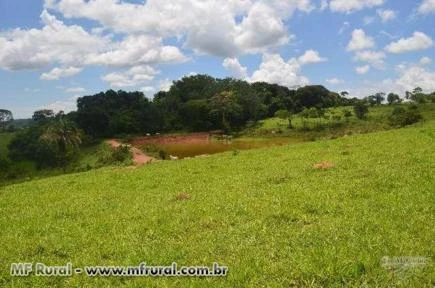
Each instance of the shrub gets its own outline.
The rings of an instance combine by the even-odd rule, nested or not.
[[[354,109],[355,116],[359,119],[361,119],[365,118],[365,117],[368,112],[368,108],[364,103],[360,102],[359,102],[355,104]]]
[[[411,105],[406,109],[402,107],[395,107],[391,114],[389,118],[390,124],[394,126],[398,126],[402,127],[416,123],[422,120],[423,118],[417,107],[415,105]]]
[[[118,164],[127,163],[131,162],[132,157],[129,146],[125,145],[121,145],[118,147],[114,148],[106,147],[106,149],[102,149],[99,153],[100,153],[100,155],[97,162],[98,162],[99,166],[102,165],[113,165]]]
[[[124,162],[132,159],[132,157],[129,146],[125,145],[120,145],[120,146],[114,149],[112,153],[112,158],[117,162],[123,163]]]

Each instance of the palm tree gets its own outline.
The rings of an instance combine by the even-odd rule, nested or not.
[[[49,143],[54,144],[57,146],[61,155],[63,164],[66,165],[68,153],[70,147],[73,151],[77,150],[82,142],[82,134],[80,130],[76,127],[75,123],[69,120],[62,114],[56,116],[54,120],[47,123],[45,131],[40,137],[40,139]]]

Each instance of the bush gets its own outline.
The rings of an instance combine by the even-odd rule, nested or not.
[[[365,118],[365,117],[368,112],[368,108],[364,103],[360,102],[358,102],[354,107],[353,106],[355,115],[358,119],[362,119]]]
[[[128,160],[131,160],[132,158],[132,157],[129,146],[125,145],[120,145],[119,147],[115,148],[113,152],[112,151],[112,156],[115,161],[118,162],[122,163]]]
[[[114,148],[106,147],[106,149],[102,149],[99,153],[100,153],[100,155],[97,162],[98,166],[111,165],[117,165],[125,163],[131,163],[132,157],[129,146],[125,145],[121,145],[118,147]]]
[[[394,126],[398,126],[402,127],[416,123],[422,120],[423,118],[421,114],[418,110],[418,106],[412,105],[406,109],[402,107],[395,107],[391,114],[389,118],[390,124]]]
[[[2,172],[2,174],[6,173],[10,167],[11,163],[10,163],[9,159],[2,157],[0,159],[0,172]]]

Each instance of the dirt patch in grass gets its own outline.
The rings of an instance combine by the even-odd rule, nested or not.
[[[315,169],[322,170],[328,170],[333,168],[336,166],[333,163],[329,162],[319,162],[321,163],[317,163],[313,164],[313,168]]]
[[[191,199],[191,195],[187,193],[183,192],[184,193],[181,193],[175,196],[174,199],[176,201],[185,201]]]
[[[133,161],[136,166],[147,164],[148,164],[156,160],[156,159],[143,153],[139,148],[133,147],[130,146],[130,151],[132,154]],[[115,148],[116,148],[122,145],[122,143],[114,139],[111,139],[106,141],[106,142],[110,147]]]

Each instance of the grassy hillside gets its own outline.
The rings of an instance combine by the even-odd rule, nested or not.
[[[108,168],[8,186],[0,189],[0,287],[44,286],[75,287],[289,287],[363,286],[432,287],[435,279],[434,266],[395,273],[380,267],[382,256],[412,256],[435,257],[434,215],[435,121],[408,128],[331,140],[216,155],[206,158],[157,163],[137,169],[123,168]],[[60,265],[70,261],[79,267],[89,265],[136,265],[143,261],[151,265],[168,265],[175,261],[180,265],[210,265],[215,261],[230,268],[229,275],[224,278],[91,278],[82,275],[69,278],[9,277],[10,262],[41,262],[53,265]],[[316,169],[312,165],[326,162],[330,169]]]
[[[353,113],[353,107],[339,107],[326,109],[325,118],[307,118],[303,119],[300,114],[292,115],[292,121],[293,129],[288,129],[288,120],[275,117],[259,121],[258,125],[246,130],[243,134],[247,136],[260,136],[264,137],[277,135],[290,137],[303,140],[316,140],[328,138],[336,138],[345,135],[366,133],[385,130],[393,129],[389,122],[389,118],[394,108],[399,106],[406,108],[411,104],[404,104],[400,105],[385,105],[370,107],[367,116],[363,121],[353,115],[347,118],[345,116],[345,111],[349,111]],[[425,121],[435,120],[435,103],[428,103],[417,106]]]

